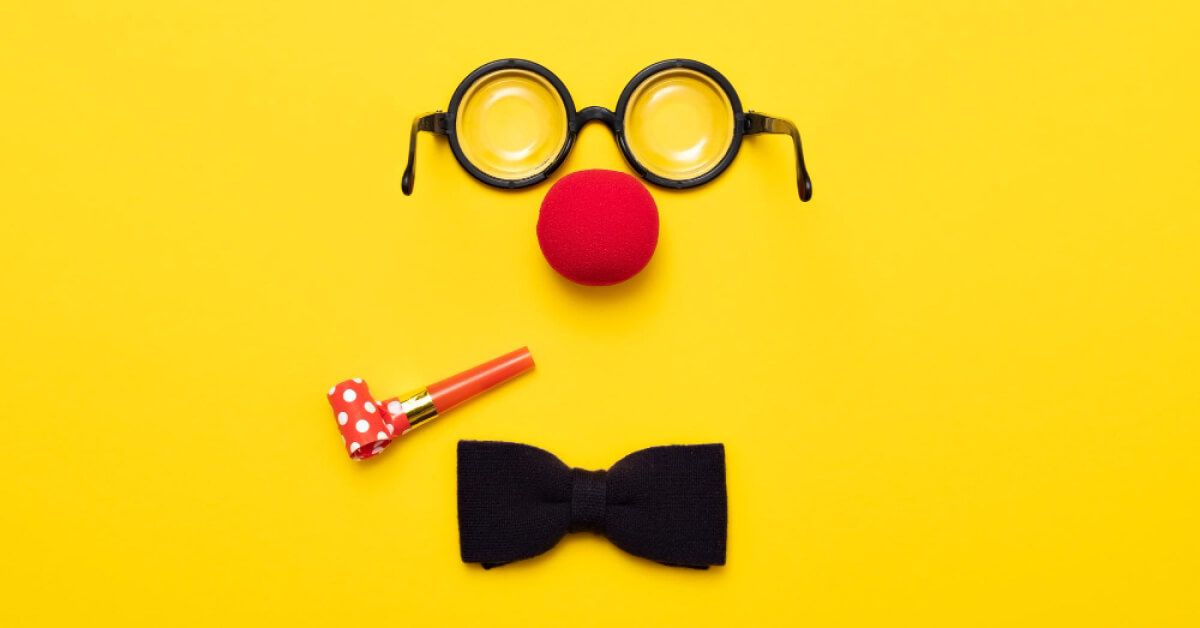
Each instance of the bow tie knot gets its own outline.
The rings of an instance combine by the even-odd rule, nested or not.
[[[606,509],[607,488],[606,479],[607,472],[603,470],[591,471],[574,467],[571,471],[572,485],[570,531],[592,531],[603,534]]]

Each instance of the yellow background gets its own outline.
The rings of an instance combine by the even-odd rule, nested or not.
[[[70,624],[657,625],[1196,626],[1198,514],[1200,143],[1200,12],[1182,2],[653,3],[484,3],[6,2],[0,10],[0,265],[3,269],[0,475],[0,625]],[[726,73],[747,106],[793,119],[801,127],[815,184],[814,203],[798,203],[787,138],[752,137],[726,175],[698,191],[652,190],[662,215],[661,245],[646,272],[618,288],[579,288],[557,277],[540,258],[533,227],[546,185],[511,194],[483,187],[459,168],[444,140],[422,136],[415,196],[402,197],[399,182],[412,115],[445,106],[457,82],[479,63],[510,55],[539,60],[561,76],[579,104],[613,105],[624,83],[645,64],[674,55],[700,58]],[[625,555],[602,539],[576,534],[544,557],[490,572],[458,561],[453,444],[460,438],[506,439],[543,446],[575,466],[603,467],[638,447],[677,442],[725,442],[730,499],[729,566],[707,572],[665,568]],[[373,463],[351,464],[342,449],[323,393],[340,378],[362,375],[380,396],[417,386],[527,343],[539,369],[419,432]],[[604,128],[590,125],[558,176],[584,168],[628,169]]]

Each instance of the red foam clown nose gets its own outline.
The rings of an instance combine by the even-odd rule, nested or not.
[[[596,169],[572,173],[555,182],[542,202],[537,228],[540,247],[548,263],[563,276],[579,284],[599,286],[615,284],[627,280],[642,270],[650,260],[656,248],[659,229],[658,211],[650,193],[640,181],[626,173]]]

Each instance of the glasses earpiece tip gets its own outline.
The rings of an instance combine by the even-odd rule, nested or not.
[[[812,184],[810,180],[804,180],[799,187],[799,197],[804,202],[808,202],[812,196]]]

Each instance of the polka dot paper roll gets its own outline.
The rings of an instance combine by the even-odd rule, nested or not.
[[[329,390],[328,397],[338,427],[350,458],[357,460],[364,460],[380,453],[396,438],[410,427],[398,399],[391,399],[381,403],[373,399],[363,379],[355,378],[338,384]]]

